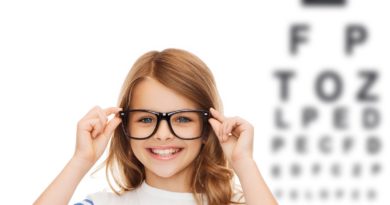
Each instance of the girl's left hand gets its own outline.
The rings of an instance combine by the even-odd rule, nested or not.
[[[210,123],[221,144],[223,150],[229,162],[234,166],[234,164],[242,160],[248,159],[252,159],[253,149],[253,143],[254,129],[252,125],[248,122],[241,118],[237,117],[228,118],[224,116],[219,112],[211,107],[210,111],[213,117],[209,119],[209,123]]]

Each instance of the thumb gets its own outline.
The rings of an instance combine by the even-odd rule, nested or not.
[[[221,123],[217,120],[213,118],[211,118],[210,117],[209,122],[214,132],[220,141],[222,140],[219,135],[218,133],[219,133],[220,128],[222,124],[223,123]]]

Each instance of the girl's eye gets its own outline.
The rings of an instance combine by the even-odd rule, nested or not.
[[[144,117],[146,118],[141,118],[139,121],[139,122],[144,123],[152,123],[153,122],[153,118],[148,118]]]
[[[176,118],[176,122],[180,123],[184,123],[191,122],[191,119],[187,117],[181,116]]]

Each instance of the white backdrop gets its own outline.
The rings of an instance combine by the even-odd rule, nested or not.
[[[271,189],[278,192],[280,204],[389,204],[389,197],[387,148],[389,131],[387,124],[389,94],[385,90],[389,87],[388,58],[390,30],[386,19],[390,19],[390,2],[385,0],[372,1],[350,0],[345,8],[304,8],[299,0],[247,1],[142,1],[130,3],[126,1],[4,1],[0,2],[0,87],[1,139],[0,158],[1,162],[0,189],[3,202],[15,204],[31,204],[63,168],[73,154],[75,143],[76,122],[95,104],[103,107],[114,106],[124,79],[136,58],[148,51],[172,47],[185,49],[199,56],[213,70],[224,105],[226,115],[237,115],[247,119],[255,126],[255,158],[262,173]],[[367,104],[356,102],[355,95],[362,84],[357,72],[365,68],[378,71],[380,76],[371,92],[378,94],[380,100],[372,105],[381,112],[382,120],[381,126],[373,131],[366,131],[359,126],[361,109]],[[315,78],[326,68],[332,68],[343,78],[344,92],[338,102],[327,104],[321,102],[313,92]],[[370,35],[365,44],[358,47],[353,56],[346,56],[343,51],[345,27],[351,23],[364,24]],[[308,43],[301,46],[298,56],[292,56],[288,51],[290,26],[296,23],[307,23],[311,29],[307,33]],[[101,190],[108,187],[101,172],[95,177],[84,177],[71,202],[81,200],[89,193]],[[279,83],[273,75],[275,70],[288,68],[296,73],[290,87],[290,102],[282,103],[278,97]],[[335,106],[346,106],[351,110],[347,120],[351,126],[347,131],[335,132],[329,120]],[[335,177],[325,173],[315,179],[306,167],[311,167],[312,162],[320,162],[324,170],[335,162],[345,165],[341,176]],[[307,105],[316,107],[321,116],[319,121],[308,130],[303,131],[300,125],[301,109]],[[293,138],[302,133],[311,136],[309,151],[304,155],[297,154],[293,146]],[[318,152],[316,139],[327,133],[334,139],[333,144],[334,152],[324,155]],[[281,107],[292,128],[285,133],[274,127],[274,110]],[[382,148],[374,157],[365,151],[365,139],[373,134],[381,138]],[[341,152],[338,136],[352,135],[356,140],[356,146],[352,154],[346,155]],[[276,154],[271,151],[271,139],[280,133],[285,139],[286,145],[282,151]],[[354,161],[362,164],[362,176],[355,178],[348,173]],[[378,176],[369,176],[368,165],[373,162],[380,162],[382,170]],[[301,163],[302,175],[298,177],[290,176],[288,167],[293,163]],[[285,174],[280,178],[271,177],[270,167],[278,162]],[[365,192],[371,187],[376,190],[376,199],[368,199]],[[344,197],[336,198],[332,192],[339,188],[344,191]],[[324,199],[321,190],[327,190],[329,196]],[[354,189],[359,192],[360,197],[352,197]]]

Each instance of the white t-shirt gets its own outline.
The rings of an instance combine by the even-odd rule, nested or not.
[[[156,188],[149,185],[144,181],[141,186],[134,190],[125,192],[125,193],[119,196],[114,193],[110,192],[98,192],[90,195],[83,201],[74,205],[157,205],[155,204],[162,205],[196,205],[196,201],[192,193],[187,193],[173,192],[161,189]],[[204,204],[207,204],[206,200],[204,200]]]

